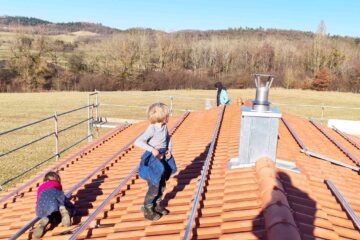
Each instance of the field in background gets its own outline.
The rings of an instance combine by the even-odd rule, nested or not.
[[[360,99],[359,94],[334,92],[317,92],[317,91],[274,88],[270,90],[269,99],[274,107],[280,108],[280,110],[301,117],[308,117],[321,118],[321,105],[355,108],[360,108]],[[204,109],[206,99],[211,101],[213,107],[215,104],[215,98],[216,92],[211,90],[167,90],[169,91],[151,92],[139,92],[135,91],[127,92],[100,92],[100,103],[105,103],[120,104],[134,106],[138,105],[145,106],[152,102],[158,101],[162,101],[170,105],[170,96],[173,96],[173,106],[176,114],[180,114],[179,110],[192,109]],[[129,108],[118,108],[110,106],[100,106],[100,116],[136,119],[144,119],[144,115],[145,109]],[[334,118],[339,119],[360,120],[360,110],[324,108],[324,119]],[[230,89],[229,93],[232,103],[236,103],[238,98],[242,98],[244,101],[248,99],[254,99],[255,95],[255,89],[245,89],[241,90],[235,89]],[[284,103],[298,105],[318,105],[318,107],[283,106]]]
[[[30,37],[33,35],[28,34],[24,34],[13,32],[4,32],[0,31],[0,60],[4,60],[6,59],[8,60],[11,55],[11,46],[19,37],[20,36],[26,36]],[[71,33],[66,34],[50,35],[45,35],[46,38],[53,40],[53,41],[58,40],[70,43],[71,42],[72,43],[76,41],[80,38],[97,36],[98,34],[92,32],[84,31],[80,31]]]
[[[170,105],[172,96],[173,101],[174,115],[179,115],[185,110],[195,110],[204,109],[205,103],[215,105],[216,90],[167,90],[169,91],[143,92],[138,91],[122,92],[100,92],[99,97],[100,104],[99,115],[108,118],[131,119],[145,119],[146,108],[150,103],[161,101]],[[88,93],[82,92],[46,92],[42,93],[0,93],[0,132],[53,115],[55,111],[59,113],[87,105]],[[360,98],[358,94],[333,92],[323,92],[277,89],[271,89],[269,96],[271,102],[278,103],[340,106],[360,108]],[[54,137],[50,137],[30,147],[8,155],[1,158],[0,173],[0,183],[34,165],[39,162],[44,160],[55,152]],[[41,124],[6,135],[0,137],[0,154],[13,148],[50,133],[54,131],[54,120],[49,120]],[[74,129],[64,133],[60,134],[60,150],[66,147],[87,135],[87,124],[83,123]],[[278,105],[281,111],[304,117],[312,116],[318,119],[321,115],[321,107],[307,107],[285,106]],[[325,109],[323,117],[328,118],[360,120],[360,110]],[[87,118],[87,110],[85,109],[63,117],[59,117],[59,130],[70,125]],[[230,88],[229,93],[234,104],[240,96],[243,100],[255,98],[255,89],[235,90]],[[119,105],[111,106],[100,105],[105,103]],[[107,130],[100,130],[100,136],[104,134]],[[91,97],[93,103],[96,97]],[[69,155],[65,153],[62,157]],[[78,147],[69,151],[74,151]]]

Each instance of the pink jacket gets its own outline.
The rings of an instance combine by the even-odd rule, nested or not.
[[[45,182],[38,188],[37,193],[37,198],[36,202],[37,204],[40,195],[43,190],[50,188],[55,188],[61,191],[62,191],[62,186],[59,182],[55,181],[49,181]]]

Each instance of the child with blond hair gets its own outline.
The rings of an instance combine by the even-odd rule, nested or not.
[[[150,124],[143,134],[136,139],[135,145],[145,150],[145,153],[142,155],[139,170],[139,176],[148,182],[148,190],[145,196],[143,210],[145,219],[156,221],[163,215],[167,215],[169,211],[161,205],[162,197],[164,190],[166,186],[166,182],[172,174],[176,172],[176,167],[175,160],[171,153],[172,148],[170,136],[168,131],[167,124],[170,112],[168,106],[162,103],[155,103],[150,105],[147,112],[147,116]]]
[[[56,214],[60,213],[61,217],[61,221],[64,226],[71,226],[71,221],[70,217],[75,213],[75,207],[65,195],[62,189],[61,180],[60,175],[52,171],[47,173],[44,177],[44,183],[39,187],[37,191],[36,212],[37,215],[40,219],[38,226],[35,229],[33,234],[35,238],[40,238],[43,234],[45,229],[49,222],[55,220],[52,218],[56,218]]]

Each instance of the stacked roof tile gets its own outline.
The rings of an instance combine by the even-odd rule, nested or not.
[[[358,192],[360,185],[360,175],[352,169],[310,156],[302,152],[294,133],[307,149],[356,168],[359,165],[310,122],[287,114],[283,114],[284,121],[280,121],[277,155],[278,159],[293,162],[300,169],[300,173],[277,168],[274,162],[266,158],[259,159],[254,167],[228,169],[227,164],[230,159],[238,156],[240,134],[241,114],[240,106],[232,105],[225,109],[206,176],[191,232],[191,239],[360,239],[360,233],[355,221],[348,214],[324,181],[331,180],[343,196],[356,215],[360,217],[360,196]],[[207,111],[193,112],[183,118],[172,119],[169,123],[169,129],[179,123],[172,133],[173,151],[178,167],[178,173],[168,181],[164,201],[171,213],[154,222],[145,220],[140,210],[147,187],[146,183],[135,174],[111,201],[100,212],[90,224],[76,239],[183,239],[198,185],[213,136],[220,109],[212,109]],[[130,126],[125,129],[117,129],[102,141],[85,153],[58,167],[65,193],[106,160],[110,160],[108,164],[75,190],[72,200],[80,211],[72,227],[57,226],[47,231],[42,239],[69,239],[76,230],[95,210],[129,173],[137,166],[142,150],[129,146],[120,153],[116,153],[139,135],[148,126],[146,122]],[[35,195],[41,179],[28,186],[26,181],[5,193],[0,194],[0,239],[9,239],[35,216]],[[333,130],[323,127],[327,133],[348,150],[355,158],[360,159],[360,150],[354,145]],[[19,239],[32,239],[32,229],[20,235]],[[22,186],[27,186],[12,196],[8,195]],[[359,138],[349,136],[354,141],[359,144]],[[292,133],[285,124],[284,120],[291,127]]]

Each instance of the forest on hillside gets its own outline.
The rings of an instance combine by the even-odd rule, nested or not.
[[[12,16],[0,16],[0,30],[7,32],[14,32],[42,34],[50,35],[51,34],[61,34],[70,32],[83,31],[90,31],[96,33],[107,34],[111,34],[115,32],[120,32],[120,30],[101,25],[100,23],[78,22],[56,23],[32,17]]]
[[[325,24],[321,23],[316,33],[270,29],[234,29],[211,31],[184,31],[169,33],[147,29],[134,29],[91,37],[85,37],[73,42],[58,40],[46,34],[24,34],[20,33],[9,43],[10,53],[6,58],[0,61],[0,92],[59,90],[73,90],[88,91],[96,89],[101,90],[152,90],[192,88],[199,89],[212,89],[215,81],[222,81],[227,88],[245,88],[253,86],[252,74],[257,73],[275,74],[275,80],[273,85],[288,88],[360,92],[360,39],[327,35]],[[2,43],[0,38],[0,48]]]

